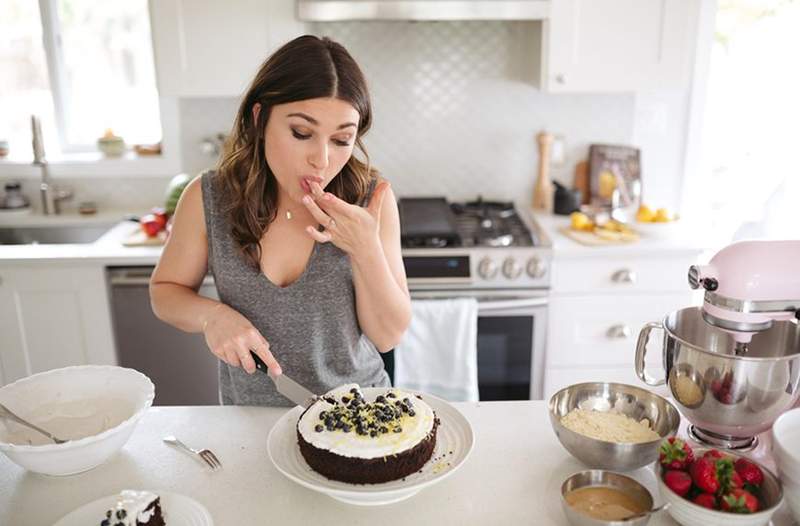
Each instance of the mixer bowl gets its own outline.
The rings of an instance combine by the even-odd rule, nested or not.
[[[746,447],[755,435],[770,428],[775,419],[794,405],[800,396],[800,327],[796,321],[776,321],[771,328],[755,334],[743,355],[737,355],[735,341],[731,334],[704,321],[700,307],[691,307],[669,313],[660,323],[651,322],[643,327],[638,338],[635,361],[637,376],[651,387],[668,383],[672,395],[681,412],[694,426],[694,430],[701,438],[725,447]],[[649,337],[654,328],[664,331],[662,354],[665,378],[652,378],[645,369],[645,359]]]

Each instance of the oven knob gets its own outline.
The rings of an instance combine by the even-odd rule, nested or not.
[[[546,274],[547,268],[546,263],[542,260],[537,257],[532,257],[527,264],[527,272],[530,277],[535,278],[542,278]]]
[[[488,279],[492,279],[496,276],[498,269],[497,265],[493,260],[488,257],[484,257],[479,263],[478,272],[481,278]]]
[[[513,258],[509,256],[503,263],[502,271],[505,276],[510,279],[514,279],[518,278],[521,274],[523,270],[517,261]]]

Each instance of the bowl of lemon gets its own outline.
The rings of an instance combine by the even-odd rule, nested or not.
[[[666,208],[660,208],[654,209],[643,203],[639,208],[636,215],[636,221],[633,227],[643,236],[650,238],[666,238],[674,236],[679,225],[679,216]]]

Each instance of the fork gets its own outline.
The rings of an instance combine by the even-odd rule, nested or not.
[[[208,449],[197,450],[188,446],[174,436],[167,436],[163,438],[163,442],[172,445],[199,456],[213,471],[222,467],[221,463],[213,452]]]

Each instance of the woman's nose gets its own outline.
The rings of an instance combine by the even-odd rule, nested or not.
[[[328,159],[328,147],[327,143],[323,142],[321,143],[317,143],[310,154],[308,160],[313,167],[317,169],[323,169],[327,168],[329,162]]]

